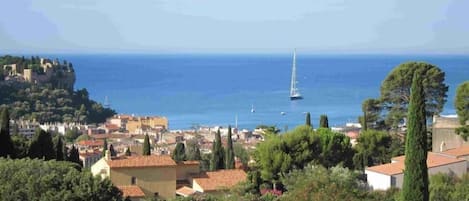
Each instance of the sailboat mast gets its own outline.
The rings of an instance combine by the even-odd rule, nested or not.
[[[296,93],[296,49],[294,50],[293,59],[292,73],[291,82],[291,89],[290,94],[293,95]]]

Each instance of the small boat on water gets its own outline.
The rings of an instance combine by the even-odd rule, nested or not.
[[[296,100],[303,99],[302,95],[300,94],[299,90],[296,85],[297,84],[296,77],[296,49],[294,50],[293,59],[292,72],[291,79],[290,96],[290,100]]]
[[[251,108],[251,113],[255,113],[255,110],[253,104]]]

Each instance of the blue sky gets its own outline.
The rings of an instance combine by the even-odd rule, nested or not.
[[[290,52],[294,47],[304,52],[319,53],[407,53],[469,54],[469,0],[438,0],[434,1],[414,0],[387,0],[383,1],[371,0],[242,0],[83,0],[5,0],[0,3],[0,52],[29,52],[33,53],[64,52],[81,53],[104,52],[126,52],[149,53],[172,52]]]

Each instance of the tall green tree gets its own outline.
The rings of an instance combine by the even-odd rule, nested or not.
[[[30,143],[28,138],[24,135],[20,134],[15,134],[11,136],[11,137],[14,147],[15,158],[24,158],[28,156],[28,152],[29,146]]]
[[[220,130],[218,129],[215,136],[215,141],[213,142],[212,151],[212,158],[210,162],[210,168],[213,172],[214,171],[225,168],[225,159],[224,155],[225,155],[221,140],[221,137]]]
[[[320,128],[329,128],[328,119],[327,115],[324,114],[320,116]]]
[[[173,160],[177,162],[186,160],[186,152],[184,143],[178,142],[172,154],[172,156]]]
[[[226,169],[234,169],[235,167],[235,157],[234,152],[232,139],[232,135],[231,126],[228,126],[227,144],[226,151]]]
[[[191,139],[186,141],[187,148],[186,149],[186,156],[187,160],[200,160],[202,159],[199,145],[197,139]]]
[[[320,164],[328,168],[341,164],[346,167],[351,168],[353,167],[353,162],[354,150],[353,150],[350,142],[350,138],[346,136],[341,133],[335,132],[330,129],[320,128],[316,130],[319,136],[321,148],[319,160]]]
[[[381,117],[382,108],[381,103],[381,101],[377,99],[373,99],[369,98],[371,99],[366,99],[362,104],[362,108],[363,116],[359,116],[359,122],[361,123],[363,130],[372,129],[382,129],[384,122]]]
[[[127,147],[125,154],[127,156],[131,156],[131,152],[130,147]]]
[[[149,138],[148,134],[146,134],[144,139],[143,148],[143,153],[141,154],[146,155],[151,155],[151,150]]]
[[[35,159],[33,158],[37,158],[47,160],[55,159],[56,155],[52,138],[50,133],[38,128],[31,142],[28,152],[29,157]]]
[[[60,136],[59,135],[56,143],[55,146],[56,155],[55,159],[58,161],[60,161],[65,160],[64,149],[63,140],[62,142],[62,137]]]
[[[109,149],[109,150],[111,157],[116,157],[117,155],[117,153],[114,148],[112,144],[110,144]]]
[[[441,113],[447,97],[448,86],[444,83],[445,79],[445,74],[441,69],[434,65],[422,62],[408,62],[399,65],[390,72],[382,83],[380,99],[382,100],[383,107],[386,111],[386,124],[392,127],[396,127],[407,115],[410,98],[412,81],[414,74],[418,71],[423,77],[422,85],[425,92],[425,101],[426,117],[430,118],[434,115]]]
[[[235,157],[239,158],[244,167],[248,167],[248,163],[250,159],[250,156],[247,150],[244,148],[242,144],[238,143],[234,143],[233,148],[235,156]]]
[[[454,105],[456,109],[460,123],[462,126],[459,128],[457,128],[456,132],[461,135],[466,142],[469,135],[469,126],[467,123],[469,120],[469,81],[465,81],[465,82],[459,85],[456,91],[456,95]]]
[[[103,144],[102,158],[103,157],[105,157],[106,152],[108,149],[107,137],[106,139],[105,137]]]
[[[310,112],[307,112],[306,115],[305,125],[312,127],[311,121],[311,117]]]
[[[408,129],[406,137],[405,154],[405,164],[404,179],[402,191],[402,199],[408,201],[429,201],[428,180],[428,172],[426,160],[427,158],[427,142],[425,102],[425,98],[423,82],[423,76],[425,75],[418,70],[414,75],[412,83],[408,115]]]
[[[83,165],[83,164],[79,157],[79,152],[77,148],[73,145],[72,144],[72,148],[70,150],[67,158],[68,160],[68,161],[78,164],[81,168]]]
[[[14,148],[12,140],[10,134],[10,117],[9,113],[8,108],[4,107],[2,110],[0,121],[1,121],[0,130],[0,157],[8,157],[6,156],[14,157]]]

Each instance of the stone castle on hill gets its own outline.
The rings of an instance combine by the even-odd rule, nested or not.
[[[62,65],[57,59],[53,61],[44,58],[40,58],[38,63],[28,64],[26,65],[18,63],[3,65],[3,71],[5,76],[5,80],[25,82],[33,83],[37,84],[50,83],[55,87],[65,89],[72,90],[75,82],[75,75],[74,70],[71,63],[64,62]]]

